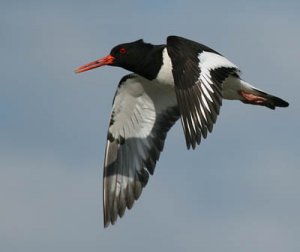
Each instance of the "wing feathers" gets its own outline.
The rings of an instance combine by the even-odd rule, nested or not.
[[[104,215],[104,223],[105,227],[116,222],[118,216],[123,217],[126,208],[130,209],[141,194],[143,189],[149,180],[149,176],[153,174],[157,160],[159,159],[160,153],[163,149],[165,139],[168,131],[179,117],[175,93],[173,87],[162,87],[156,83],[151,82],[137,75],[131,75],[123,78],[115,95],[108,134],[104,165],[103,201]]]
[[[239,71],[235,65],[214,50],[203,45],[190,40],[174,36],[170,36],[167,40],[167,50],[172,63],[175,88],[183,129],[185,134],[187,147],[190,148],[191,145],[193,149],[201,142],[201,137],[207,138],[207,132],[211,132],[218,116],[222,102],[222,85],[224,80],[230,75],[237,75]]]

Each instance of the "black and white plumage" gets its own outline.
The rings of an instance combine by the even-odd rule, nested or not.
[[[118,216],[122,217],[126,208],[130,209],[135,201],[139,198],[143,188],[147,183],[150,174],[152,175],[157,161],[163,148],[165,139],[168,131],[180,117],[185,136],[187,147],[195,148],[208,133],[212,131],[222,104],[222,99],[236,100],[255,105],[260,105],[275,109],[275,107],[287,107],[288,103],[281,99],[266,93],[254,87],[241,79],[239,68],[213,49],[193,41],[175,36],[168,36],[166,45],[154,45],[145,43],[141,40],[116,46],[111,51],[110,55],[77,68],[77,74],[101,66],[108,65],[121,67],[135,73],[124,76],[121,80],[115,95],[108,133],[104,165],[103,197],[104,219],[104,225],[114,224]]]
[[[168,131],[172,125],[176,122],[179,117],[179,113],[175,94],[171,86],[162,86],[157,83],[154,83],[138,75],[133,74],[126,76],[122,79],[115,95],[108,134],[104,165],[104,180],[103,184],[104,210],[104,221],[106,226],[109,222],[113,223],[117,220],[117,215],[122,216],[126,207],[130,209],[136,199],[140,196],[142,189],[147,183],[150,174],[152,175],[157,161],[163,148],[165,139]]]

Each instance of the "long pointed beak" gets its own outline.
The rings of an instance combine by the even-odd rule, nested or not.
[[[79,67],[76,70],[75,68],[75,73],[79,73],[83,72],[99,67],[111,64],[114,62],[115,58],[115,57],[109,55],[105,57],[89,63]]]

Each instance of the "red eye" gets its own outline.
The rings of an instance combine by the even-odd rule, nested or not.
[[[126,49],[123,47],[122,48],[121,47],[119,51],[121,54],[125,54],[126,53]]]

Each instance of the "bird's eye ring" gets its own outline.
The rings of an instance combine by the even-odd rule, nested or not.
[[[121,54],[125,54],[126,53],[126,49],[123,47],[122,48],[121,47],[119,51]]]

